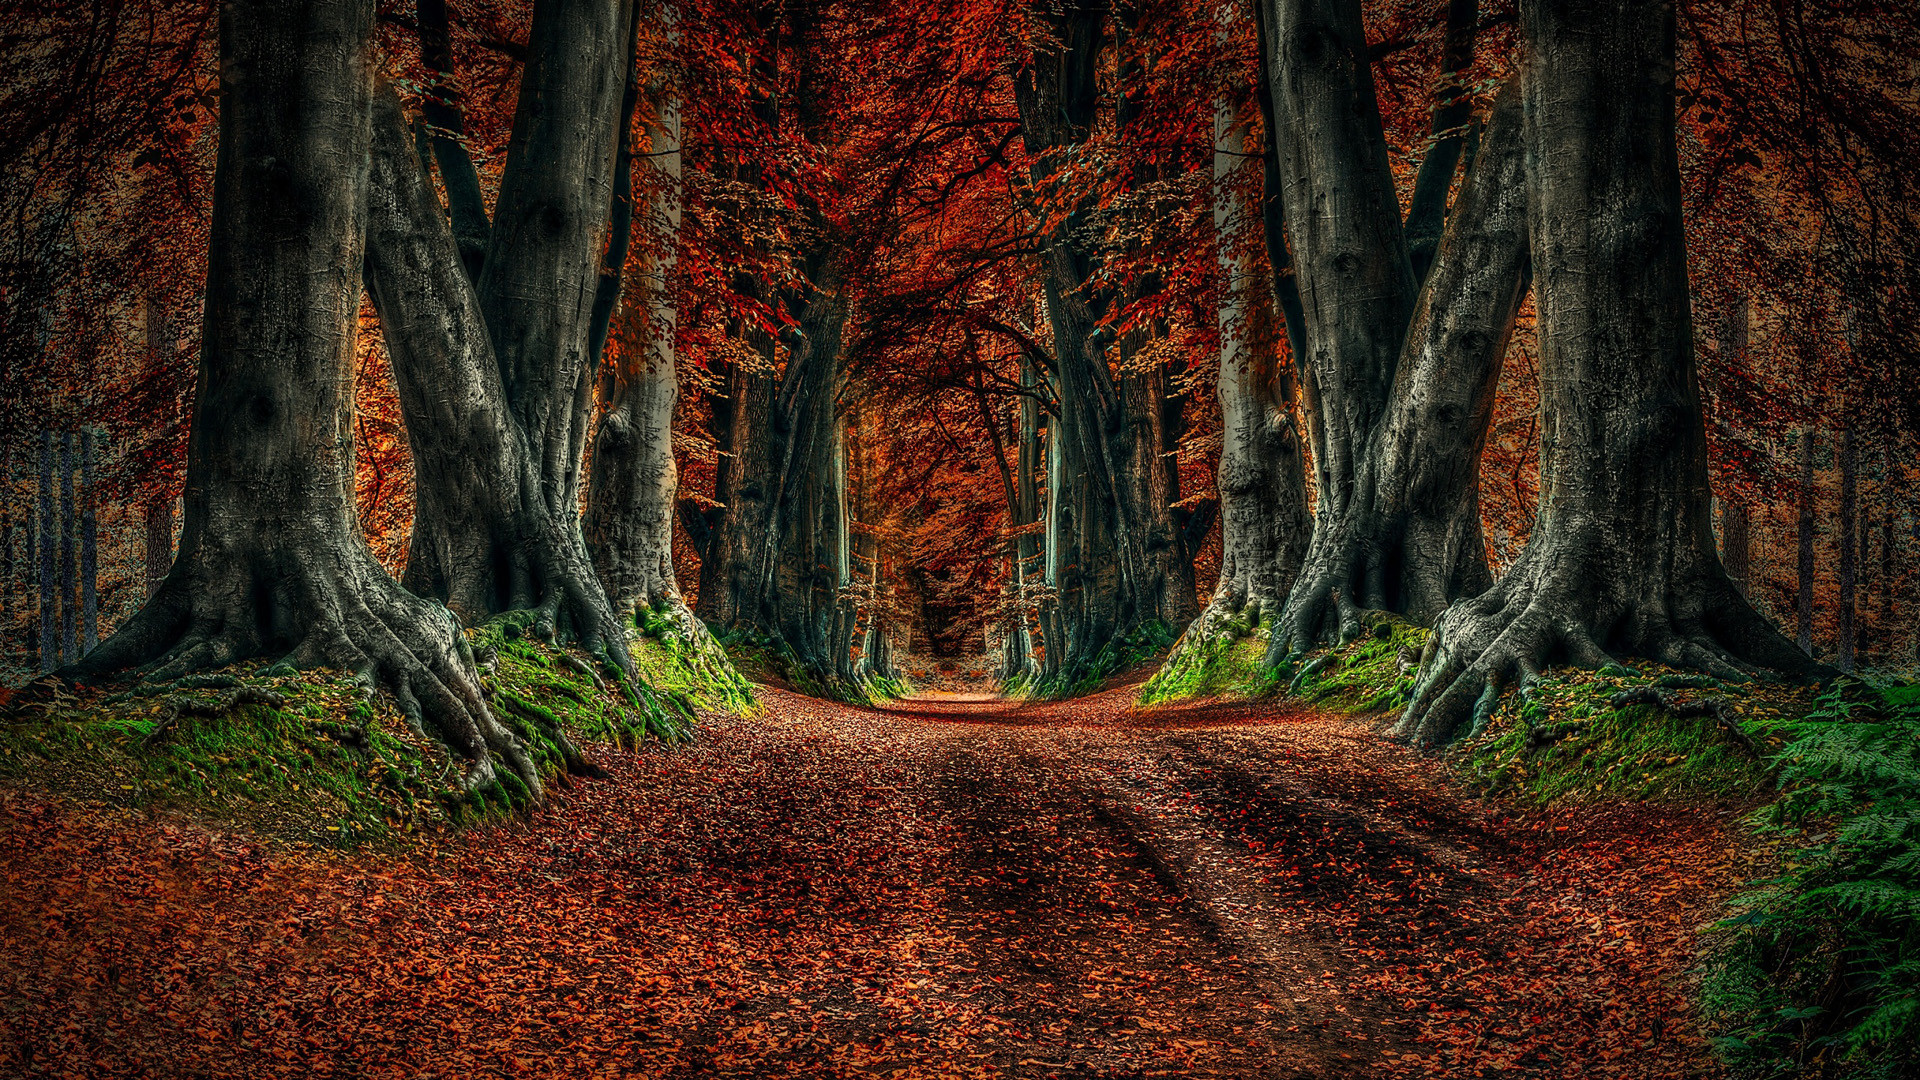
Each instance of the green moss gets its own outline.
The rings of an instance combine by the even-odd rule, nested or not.
[[[1139,701],[1143,706],[1190,698],[1215,696],[1245,699],[1264,697],[1277,689],[1277,673],[1264,662],[1271,632],[1248,627],[1242,619],[1218,623],[1204,639],[1181,643],[1160,670],[1144,685]]]
[[[1093,655],[1053,675],[1037,679],[1018,674],[1004,684],[1003,694],[1009,697],[1043,700],[1057,700],[1082,696],[1097,691],[1107,679],[1120,672],[1148,661],[1174,644],[1177,636],[1168,624],[1155,620],[1138,627],[1130,633],[1112,638]]]
[[[360,683],[344,675],[323,672],[259,675],[230,671],[169,684],[110,693],[91,689],[56,694],[48,705],[23,710],[0,728],[0,780],[37,783],[63,793],[135,807],[175,807],[201,812],[288,839],[340,847],[444,828],[487,811],[470,804],[457,785],[462,772],[439,745],[408,730],[395,709],[368,704]],[[277,696],[284,704],[251,703],[220,709],[239,690]]]
[[[1540,804],[1600,798],[1670,801],[1753,798],[1772,782],[1773,770],[1713,717],[1676,717],[1650,705],[1611,706],[1613,696],[1632,686],[1659,686],[1683,699],[1707,696],[1728,700],[1739,728],[1762,749],[1780,746],[1787,717],[1803,714],[1811,703],[1805,690],[1769,684],[1728,685],[1651,667],[1643,670],[1616,668],[1614,674],[1573,670],[1548,671],[1523,694],[1511,694],[1497,707],[1485,731],[1455,749],[1462,778],[1482,791]]]
[[[832,673],[824,673],[803,662],[787,642],[778,636],[750,630],[735,630],[713,635],[737,671],[751,681],[788,685],[806,696],[858,705],[873,705],[912,693],[912,688],[906,679],[882,676],[848,679]]]

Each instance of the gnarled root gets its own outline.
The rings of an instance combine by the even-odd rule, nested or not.
[[[1439,620],[1420,670],[1412,699],[1393,730],[1394,736],[1422,747],[1445,744],[1475,723],[1483,724],[1507,686],[1533,681],[1552,662],[1596,669],[1615,662],[1614,654],[1644,657],[1672,666],[1701,670],[1723,680],[1742,681],[1761,676],[1800,677],[1827,673],[1786,641],[1721,577],[1635,590],[1637,595],[1623,603],[1585,580],[1576,585],[1537,581],[1524,557],[1501,583],[1481,596],[1452,605]]]
[[[256,581],[243,560],[185,554],[157,594],[113,636],[66,673],[76,678],[134,668],[149,682],[170,682],[188,674],[259,656],[280,656],[293,668],[331,667],[351,671],[368,687],[388,688],[408,722],[418,730],[429,731],[467,762],[463,784],[469,792],[499,781],[492,759],[497,754],[536,803],[544,792],[538,769],[521,740],[488,709],[465,638],[448,609],[405,592],[363,549],[349,542],[305,545],[293,558],[260,561],[278,568],[278,575]]]

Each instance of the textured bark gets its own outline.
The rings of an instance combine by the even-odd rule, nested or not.
[[[761,363],[750,366],[737,363],[728,365],[725,397],[715,403],[715,439],[722,453],[715,480],[715,500],[720,504],[703,557],[695,612],[708,625],[724,629],[761,627],[760,582],[754,571],[758,544],[764,544],[772,519],[776,464],[771,417],[776,388],[772,366],[773,340],[756,328],[739,327],[736,332],[759,357]]]
[[[1426,287],[1420,292],[1386,409],[1352,463],[1345,501],[1318,514],[1312,543],[1269,647],[1269,662],[1280,663],[1324,638],[1334,623],[1342,637],[1359,631],[1358,609],[1385,609],[1427,624],[1456,598],[1478,594],[1492,584],[1478,512],[1478,467],[1491,419],[1493,400],[1507,345],[1529,278],[1526,190],[1519,87],[1511,84],[1498,96],[1485,138],[1462,191]]]
[[[1713,539],[1703,420],[1693,353],[1674,117],[1675,16],[1671,0],[1526,0],[1520,11],[1528,52],[1522,71],[1530,228],[1540,324],[1543,444],[1541,508],[1525,551],[1494,589],[1450,608],[1438,625],[1398,734],[1425,745],[1446,741],[1506,682],[1532,676],[1552,661],[1597,667],[1624,653],[1740,679],[1764,670],[1798,674],[1810,669],[1806,659],[1740,596],[1719,562]]]
[[[650,218],[663,230],[662,252],[649,258],[633,300],[647,312],[646,339],[602,361],[601,394],[606,409],[597,430],[585,528],[600,577],[616,610],[624,614],[641,608],[669,613],[685,633],[703,639],[705,630],[680,597],[672,560],[672,530],[678,479],[672,446],[672,421],[678,390],[674,338],[677,316],[668,288],[681,216],[680,117],[671,86],[652,86],[643,109],[649,163],[661,173]],[[616,206],[631,205],[631,147],[625,147],[616,179]],[[616,211],[616,239],[609,243],[608,269],[626,260],[619,215]],[[639,102],[639,87],[627,91]]]
[[[1729,497],[1721,502],[1721,558],[1730,579],[1743,596],[1747,596],[1751,561],[1750,516],[1746,506]]]
[[[98,644],[97,567],[97,526],[94,491],[95,469],[95,438],[92,428],[83,428],[80,434],[79,515],[81,628],[79,656],[89,652]]]
[[[1254,259],[1231,245],[1248,209],[1230,181],[1244,152],[1244,141],[1225,102],[1215,111],[1214,214],[1225,292],[1220,314],[1221,352],[1217,392],[1223,420],[1218,482],[1222,553],[1218,583],[1208,608],[1183,638],[1183,646],[1207,639],[1230,619],[1254,629],[1277,614],[1302,560],[1311,531],[1302,447],[1292,418],[1294,386],[1290,370],[1278,362],[1280,328],[1275,325],[1269,288]]]
[[[57,641],[58,597],[56,582],[57,564],[54,539],[58,533],[53,481],[55,453],[52,431],[43,430],[40,435],[38,466],[38,537],[39,649],[40,671],[53,671],[60,663]]]
[[[1466,142],[1466,129],[1472,115],[1472,95],[1465,76],[1472,63],[1478,18],[1478,0],[1449,0],[1440,70],[1431,115],[1430,144],[1418,170],[1406,222],[1410,262],[1416,281],[1425,281],[1444,232],[1448,198]]]
[[[415,470],[415,521],[404,582],[415,594],[443,601],[469,625],[501,611],[533,608],[543,613],[535,632],[551,636],[561,616],[589,650],[624,657],[624,638],[578,541],[572,515],[555,515],[543,496],[537,455],[512,417],[489,335],[448,226],[409,139],[398,96],[384,84],[374,94],[366,280],[388,345]]]
[[[78,659],[76,606],[78,522],[76,508],[75,473],[75,437],[73,432],[65,432],[61,438],[58,466],[60,477],[60,546],[58,596],[60,611],[60,659],[63,664],[72,664]]]
[[[220,22],[222,103],[206,290],[205,325],[188,455],[184,527],[179,556],[153,600],[79,666],[81,675],[152,663],[151,676],[163,679],[260,655],[281,656],[295,666],[338,666],[391,687],[408,718],[431,727],[469,761],[469,785],[493,780],[492,754],[499,754],[536,796],[541,783],[522,745],[488,711],[457,625],[444,608],[411,595],[387,576],[366,546],[356,520],[352,447],[352,377],[361,282],[369,152],[372,0],[258,0],[223,5]]]
[[[1048,583],[1052,597],[1041,619],[1046,643],[1042,671],[1047,675],[1076,671],[1111,641],[1153,621],[1179,624],[1193,617],[1195,605],[1183,535],[1173,526],[1165,479],[1144,462],[1156,440],[1165,441],[1166,424],[1152,414],[1166,398],[1149,383],[1113,379],[1100,327],[1108,298],[1089,289],[1097,255],[1083,245],[1086,208],[1077,208],[1048,240],[1043,260],[1043,288],[1055,345],[1058,412],[1051,427],[1047,543]],[[1016,78],[1015,98],[1036,184],[1045,184],[1065,154],[1087,139],[1099,100],[1097,70],[1106,11],[1089,6],[1050,17],[1051,39],[1037,46],[1033,60]]]
[[[422,108],[432,153],[448,196],[448,211],[462,262],[470,280],[477,280],[485,259],[490,227],[477,171],[465,144],[463,95],[454,66],[446,0],[418,0],[416,11],[421,58],[431,75]]]
[[[170,497],[150,503],[145,509],[145,554],[146,596],[151,597],[165,578],[173,562],[174,502]]]
[[[390,344],[420,482],[405,582],[420,594],[444,600],[468,621],[513,608],[537,608],[536,634],[570,634],[627,669],[625,633],[592,567],[580,526],[578,484],[592,401],[589,332],[610,198],[618,110],[630,30],[627,4],[615,0],[582,4],[540,3],[535,8],[527,64],[483,271],[471,289],[450,255],[440,216],[388,94],[380,95],[370,281]]]
[[[1841,431],[1839,450],[1839,537],[1835,657],[1835,665],[1840,671],[1850,673],[1855,669],[1856,626],[1856,592],[1858,584],[1858,563],[1856,545],[1858,517],[1857,479],[1858,475],[1858,450],[1854,426],[1849,422]]]

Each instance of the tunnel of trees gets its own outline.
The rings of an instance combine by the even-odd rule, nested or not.
[[[8,672],[185,674],[247,659],[357,671],[490,778],[495,760],[540,784],[515,735],[488,712],[461,629],[512,610],[633,678],[627,635],[662,623],[703,644],[768,643],[824,685],[853,684],[947,657],[1029,684],[1072,687],[1136,645],[1266,631],[1279,667],[1387,612],[1436,629],[1398,733],[1444,743],[1496,694],[1557,663],[1597,667],[1634,656],[1723,676],[1799,677],[1914,660],[1916,299],[1913,101],[1897,88],[1913,13],[1799,12],[1764,3],[1353,0],[822,2],[563,0],[68,0],[20,14],[6,33],[42,43],[0,107],[7,205],[0,245],[0,358],[13,407],[0,416],[0,574]]]

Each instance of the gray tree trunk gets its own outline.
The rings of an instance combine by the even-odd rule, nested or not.
[[[1214,221],[1219,242],[1224,301],[1219,314],[1221,345],[1217,392],[1222,416],[1222,437],[1217,484],[1220,498],[1221,564],[1216,589],[1206,611],[1189,629],[1183,646],[1210,638],[1233,619],[1252,629],[1277,615],[1302,559],[1311,533],[1303,452],[1293,417],[1294,385],[1290,369],[1279,362],[1282,331],[1273,316],[1270,286],[1249,252],[1237,250],[1232,239],[1243,231],[1248,208],[1232,178],[1244,156],[1244,136],[1225,98],[1215,112]]]
[[[649,87],[643,120],[649,148],[645,160],[661,173],[650,187],[658,193],[649,217],[663,239],[660,254],[650,257],[635,300],[646,313],[646,340],[602,363],[602,395],[605,411],[596,435],[586,522],[587,536],[603,583],[616,610],[624,614],[641,608],[669,614],[687,635],[704,639],[705,631],[681,598],[672,559],[672,530],[678,479],[672,444],[672,423],[678,388],[674,342],[677,314],[669,289],[681,216],[680,117],[672,86]],[[619,183],[628,181],[623,167]]]
[[[52,432],[44,429],[40,434],[38,466],[38,527],[39,658],[41,672],[51,672],[60,664],[57,631],[59,605],[56,580],[57,564],[54,538],[58,535],[58,523],[54,490],[55,452]]]
[[[1340,328],[1320,333],[1310,304],[1309,340],[1335,339],[1314,349],[1328,431],[1365,439],[1359,447],[1339,452],[1339,499],[1324,500],[1316,516],[1314,536],[1269,647],[1269,663],[1282,663],[1336,630],[1344,638],[1358,632],[1360,608],[1385,609],[1428,623],[1457,598],[1477,594],[1492,584],[1479,515],[1478,470],[1506,348],[1530,275],[1519,87],[1510,83],[1495,100],[1494,111],[1409,326],[1383,412],[1365,428],[1351,386],[1341,384],[1341,369],[1372,373],[1372,332],[1342,346]],[[1313,260],[1301,253],[1307,295],[1322,287],[1304,268]],[[1329,271],[1349,254],[1341,248],[1323,253]],[[1330,359],[1343,352],[1366,362],[1343,365]],[[1335,319],[1360,317],[1353,312],[1327,311]]]
[[[1477,31],[1478,0],[1448,0],[1440,71],[1431,113],[1430,144],[1418,170],[1406,222],[1410,262],[1417,282],[1426,280],[1444,231],[1449,194],[1465,147],[1468,124],[1471,119],[1473,96],[1466,76],[1472,62]]]
[[[455,70],[446,0],[417,0],[416,11],[421,58],[430,75],[422,108],[422,119],[426,122],[431,150],[448,197],[448,212],[462,263],[470,280],[479,279],[491,230],[477,171],[465,143],[464,96]]]
[[[391,687],[408,718],[432,728],[468,761],[468,784],[491,783],[497,753],[536,796],[541,782],[523,746],[489,713],[457,625],[443,607],[414,597],[388,576],[367,548],[356,521],[353,460],[352,384],[367,202],[374,6],[371,0],[236,0],[221,7],[220,30],[222,101],[206,291],[206,321],[188,454],[185,520],[179,555],[157,595],[80,665],[78,673],[97,673],[154,662],[150,677],[165,678],[254,656],[279,655],[295,666],[341,667]]]
[[[60,474],[60,564],[59,568],[60,658],[63,664],[72,664],[78,659],[76,594],[78,585],[77,546],[79,532],[75,484],[76,461],[75,434],[70,431],[62,434],[57,466]]]
[[[471,285],[389,91],[378,95],[368,281],[390,346],[416,470],[417,503],[405,582],[417,593],[444,601],[469,623],[504,610],[534,608],[536,635],[571,634],[624,669],[630,668],[625,632],[594,571],[580,527],[578,486],[592,399],[589,339],[610,198],[617,119],[631,30],[628,5],[617,0],[580,5],[536,4],[521,92],[484,269]]]
[[[1506,680],[1531,677],[1552,661],[1599,667],[1616,654],[1631,654],[1735,678],[1766,670],[1798,674],[1810,670],[1806,659],[1740,596],[1719,562],[1713,539],[1703,420],[1694,361],[1674,115],[1675,13],[1671,0],[1525,0],[1520,11],[1528,56],[1522,68],[1529,217],[1540,325],[1543,444],[1541,507],[1525,550],[1497,587],[1449,609],[1436,628],[1416,689],[1396,732],[1421,744],[1447,741]]]
[[[97,524],[94,489],[95,475],[95,437],[92,427],[83,427],[80,433],[80,509],[79,513],[81,635],[79,656],[92,651],[98,642],[97,563]]]

